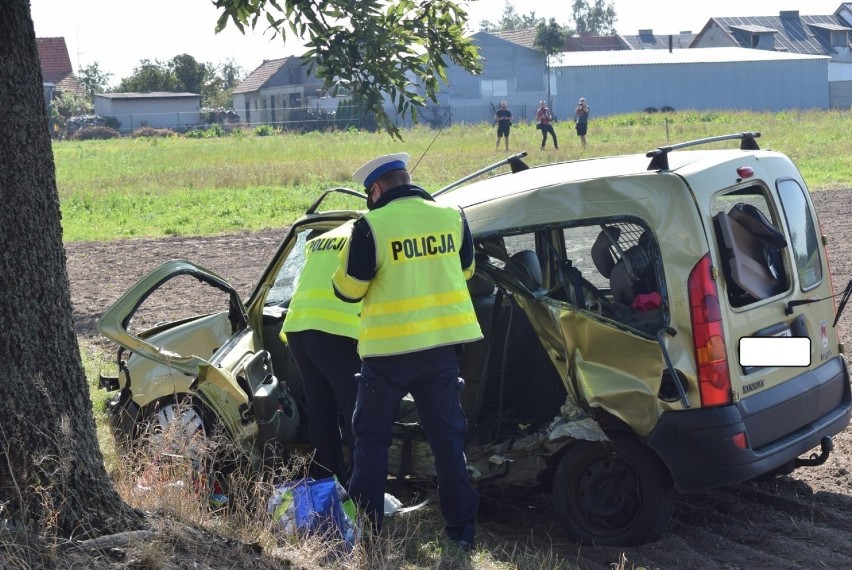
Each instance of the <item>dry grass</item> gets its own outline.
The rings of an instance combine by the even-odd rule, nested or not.
[[[493,570],[515,568],[550,570],[574,568],[554,553],[538,551],[519,544],[506,544],[484,535],[474,553],[461,552],[443,539],[443,521],[435,503],[413,512],[387,518],[381,533],[347,551],[340,539],[326,536],[287,536],[266,511],[276,483],[303,478],[308,458],[298,455],[276,461],[278,467],[260,472],[247,468],[245,458],[233,442],[216,433],[189,438],[177,420],[163,426],[158,426],[130,452],[109,463],[114,466],[111,475],[118,491],[128,504],[146,513],[149,530],[78,542],[52,542],[47,537],[14,536],[4,528],[0,550],[0,567],[14,569],[49,568],[90,568],[117,569],[249,568],[258,569],[287,567],[305,569],[472,569]],[[220,506],[210,499],[217,483],[226,491],[229,503]],[[115,449],[104,449],[106,455],[115,454]]]

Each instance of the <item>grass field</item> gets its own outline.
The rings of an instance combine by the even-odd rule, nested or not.
[[[404,141],[394,141],[386,134],[354,131],[256,136],[249,132],[218,138],[128,138],[104,141],[60,141],[53,143],[65,241],[98,240],[175,235],[207,235],[286,226],[304,212],[322,191],[336,185],[352,187],[351,173],[370,158],[389,152],[409,152],[415,182],[432,191],[508,156],[505,150],[494,151],[495,129],[492,124],[454,125],[441,131],[420,127],[403,132]],[[659,146],[709,136],[752,130],[761,132],[760,146],[786,153],[796,162],[811,190],[852,186],[852,128],[842,126],[852,119],[850,111],[826,111],[771,113],[692,113],[616,115],[591,121],[587,149],[581,149],[570,121],[555,124],[561,144],[557,152],[549,143],[545,151],[539,150],[540,134],[531,124],[516,124],[511,131],[510,152],[528,151],[530,165],[608,155],[645,152]],[[358,206],[358,200],[342,198],[330,205]]]

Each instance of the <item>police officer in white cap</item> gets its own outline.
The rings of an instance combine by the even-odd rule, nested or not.
[[[426,191],[412,184],[407,165],[409,154],[401,153],[379,157],[362,166],[353,176],[367,191],[369,211],[356,222],[350,239],[340,256],[340,264],[333,278],[334,291],[341,299],[352,302],[363,300],[358,343],[362,364],[352,428],[355,438],[355,464],[349,487],[350,494],[369,515],[376,530],[381,528],[389,446],[401,399],[409,392],[414,399],[422,428],[432,448],[437,473],[439,498],[448,538],[466,551],[473,545],[479,498],[469,479],[464,452],[467,424],[458,396],[463,384],[458,377],[458,353],[461,344],[483,338],[466,285],[474,269],[473,242],[464,215],[458,208],[437,204]]]

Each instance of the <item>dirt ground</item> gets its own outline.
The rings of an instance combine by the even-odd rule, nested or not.
[[[581,547],[566,539],[554,518],[548,497],[533,493],[483,495],[480,513],[480,534],[484,542],[497,544],[514,541],[558,554],[585,569],[610,568],[623,552],[629,569],[633,565],[665,569],[852,568],[852,427],[835,438],[835,450],[826,465],[796,470],[792,475],[771,481],[750,482],[716,490],[684,494],[678,498],[673,523],[668,533],[657,542],[636,547]],[[95,321],[129,286],[161,262],[177,257],[193,260],[225,277],[246,297],[284,234],[282,229],[207,238],[186,238],[144,239],[103,243],[71,243],[66,248],[76,329],[82,337],[96,337]],[[828,236],[832,277],[836,292],[841,292],[852,275],[852,189],[814,192],[813,197],[824,234]],[[838,325],[841,338],[852,343],[852,307],[848,308]],[[167,319],[174,307],[163,305],[162,319]]]

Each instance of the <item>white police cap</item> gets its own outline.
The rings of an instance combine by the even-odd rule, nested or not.
[[[409,153],[396,153],[378,157],[368,162],[359,168],[353,175],[354,180],[365,187],[365,189],[369,189],[375,181],[384,174],[393,170],[405,169],[410,158]]]

